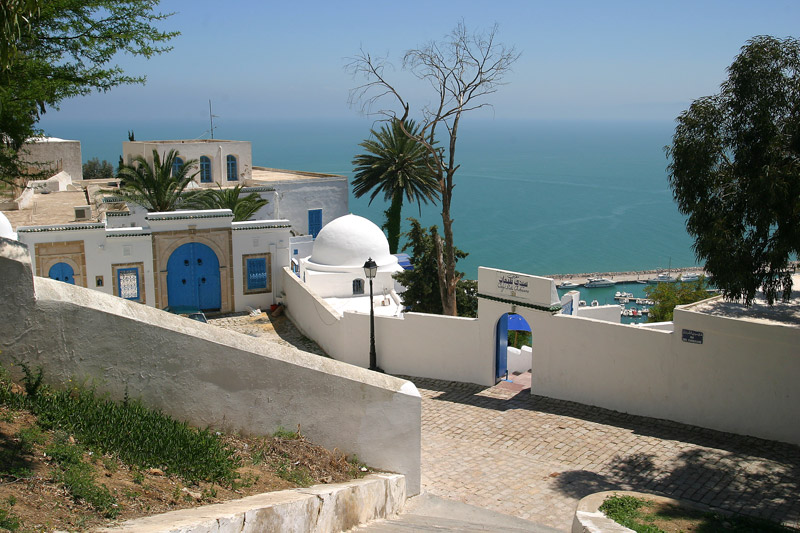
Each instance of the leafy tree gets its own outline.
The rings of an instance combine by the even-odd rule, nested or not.
[[[455,316],[457,312],[457,287],[462,275],[456,270],[457,252],[454,244],[453,221],[450,216],[454,185],[454,176],[459,167],[456,158],[457,139],[461,120],[464,113],[490,105],[485,99],[503,84],[503,79],[519,56],[513,47],[509,49],[495,41],[498,29],[496,25],[487,33],[469,32],[463,23],[459,23],[453,31],[441,41],[433,41],[420,48],[407,51],[403,59],[403,66],[427,88],[433,89],[432,104],[421,108],[421,128],[418,134],[405,130],[406,134],[425,146],[432,159],[431,171],[439,183],[443,237],[435,233],[438,285],[444,314]],[[400,113],[382,107],[376,112],[394,119],[399,115],[401,125],[409,117],[411,105],[400,93],[398,84],[387,79],[385,67],[392,67],[386,60],[373,57],[362,50],[348,66],[354,76],[363,76],[366,81],[351,91],[350,103],[360,103],[363,111],[370,113],[375,106],[386,97],[394,99],[401,109]],[[437,144],[438,133],[443,133],[446,143]]]
[[[421,204],[439,199],[438,182],[432,175],[430,169],[430,154],[420,142],[405,134],[404,130],[414,135],[419,135],[418,126],[411,120],[402,125],[399,120],[393,120],[390,126],[383,125],[379,131],[371,130],[370,134],[375,139],[369,139],[359,144],[367,153],[356,156],[352,163],[355,167],[355,174],[352,184],[355,197],[359,198],[372,191],[369,204],[382,192],[386,201],[391,201],[390,207],[385,211],[388,240],[391,253],[397,253],[399,244],[402,206],[404,200],[419,203],[421,213]]]
[[[788,262],[800,252],[800,40],[759,36],[748,41],[728,69],[728,79],[723,83],[719,94],[698,99],[680,115],[671,146],[667,147],[669,176],[675,199],[681,212],[688,215],[687,230],[695,238],[694,251],[727,299],[743,299],[746,306],[751,304],[757,291],[762,287],[770,306],[778,297],[788,301],[793,289]]]
[[[410,248],[413,269],[395,274],[395,279],[401,283],[407,290],[402,294],[403,305],[407,307],[414,312],[441,314],[443,309],[438,288],[439,281],[435,242],[438,237],[437,227],[423,228],[415,218],[409,218],[411,229],[404,235],[409,239],[403,248],[404,252]],[[458,286],[459,309],[463,316],[477,316],[477,282],[469,280],[461,280]],[[456,258],[465,258],[468,254],[456,248]],[[461,278],[463,273],[458,273]]]
[[[114,177],[114,169],[110,162],[104,160],[101,162],[95,157],[86,162],[82,167],[83,179],[109,179]]]
[[[650,308],[648,322],[655,322],[672,321],[674,308],[678,305],[688,304],[708,298],[709,292],[706,285],[705,278],[701,277],[699,280],[690,282],[662,283],[645,287],[645,292],[648,298],[654,301],[654,305]]]
[[[123,164],[117,174],[120,181],[120,189],[119,194],[125,201],[137,204],[152,212],[174,211],[180,203],[182,193],[198,172],[190,173],[197,163],[197,160],[188,160],[178,167],[177,173],[172,174],[174,159],[180,155],[173,149],[168,152],[162,160],[156,149],[153,149],[153,161],[152,165],[141,155],[137,156],[131,165]]]
[[[148,57],[170,50],[163,44],[178,34],[159,30],[156,25],[169,16],[155,11],[159,0],[4,0],[0,5],[4,42],[0,51],[0,128],[0,180],[13,182],[24,173],[25,167],[18,156],[25,140],[39,133],[36,127],[40,117],[49,108],[57,108],[64,99],[87,94],[95,90],[106,91],[121,84],[144,83],[144,76],[130,76],[111,62],[119,52]]]
[[[269,202],[254,191],[242,197],[242,186],[238,184],[231,188],[207,189],[186,193],[184,207],[200,209],[230,209],[234,215],[234,221],[243,221],[248,220],[262,207]]]

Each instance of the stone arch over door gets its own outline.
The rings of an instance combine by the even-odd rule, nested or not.
[[[219,303],[218,311],[222,313],[232,312],[235,306],[234,301],[234,284],[232,266],[232,243],[230,229],[223,228],[217,229],[194,230],[190,229],[185,230],[158,232],[153,232],[153,256],[155,280],[156,307],[163,309],[170,305],[168,276],[170,260],[178,249],[187,244],[201,244],[209,248],[218,261],[219,285]],[[202,275],[194,282],[202,282]],[[206,286],[210,278],[206,277]],[[209,305],[207,302],[200,305]]]
[[[220,267],[219,259],[210,247],[202,243],[193,242],[181,245],[171,254],[167,264],[167,294],[169,307],[188,307],[195,308],[205,311],[219,311],[221,307],[221,294]]]
[[[84,248],[84,241],[70,241],[66,242],[35,243],[36,276],[50,278],[50,271],[55,265],[62,263],[72,269],[72,279],[71,283],[78,286],[87,287],[86,262]],[[58,271],[64,267],[56,267]]]

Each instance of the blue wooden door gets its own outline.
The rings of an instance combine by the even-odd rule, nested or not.
[[[205,311],[219,310],[221,305],[221,288],[218,256],[207,246],[200,243],[187,243],[176,249],[169,258],[167,266],[167,278],[168,304],[171,308],[180,307],[190,307]]]
[[[74,277],[74,270],[68,263],[60,262],[53,265],[49,270],[48,277],[52,279],[65,282],[71,284],[75,284]]]
[[[504,314],[499,318],[496,328],[496,378],[500,379],[508,376],[507,364],[508,346],[507,334],[508,336],[508,314]]]
[[[308,233],[316,238],[317,235],[322,228],[322,209],[317,209],[313,210],[308,210]]]

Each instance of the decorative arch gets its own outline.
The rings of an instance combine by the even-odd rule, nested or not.
[[[221,307],[221,286],[219,258],[209,246],[196,242],[180,245],[170,256],[167,263],[167,290],[168,304],[170,308],[185,307],[194,308],[204,311],[219,311]]]

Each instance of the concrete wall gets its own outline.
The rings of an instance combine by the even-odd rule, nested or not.
[[[390,373],[474,383],[490,386],[494,384],[492,355],[475,349],[480,343],[480,330],[475,319],[413,313],[405,313],[402,318],[375,316],[375,335],[378,366]],[[286,294],[287,313],[303,334],[313,338],[332,358],[363,367],[369,367],[369,314],[346,312],[340,315],[289,270],[284,268],[284,290]]]
[[[193,321],[97,292],[43,278],[33,278],[26,246],[0,238],[0,342],[4,364],[15,359],[44,367],[48,381],[59,383],[71,378],[94,380],[99,390],[120,399],[126,391],[151,406],[202,427],[209,426],[255,434],[267,434],[279,427],[294,428],[299,424],[304,435],[329,448],[336,447],[374,466],[406,475],[409,495],[420,490],[420,397],[412,383],[283,346],[264,343],[254,338]]]
[[[73,181],[82,180],[82,165],[81,146],[79,141],[53,138],[41,138],[31,142],[27,142],[24,146],[22,160],[41,165],[40,169],[50,169],[55,174],[62,170],[70,175]]]

